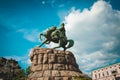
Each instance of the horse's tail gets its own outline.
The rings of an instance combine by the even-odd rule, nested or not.
[[[74,45],[74,41],[71,39],[70,39],[66,41],[70,42],[69,43],[66,48],[69,48],[73,46]]]

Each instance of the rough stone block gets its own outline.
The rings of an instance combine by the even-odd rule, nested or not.
[[[43,71],[38,71],[40,72],[33,72],[32,75],[28,76],[31,78],[38,78],[43,76]]]
[[[67,51],[65,53],[66,55],[70,55],[74,57],[75,56],[71,53],[73,52]]]
[[[55,54],[49,54],[49,63],[55,63]]]
[[[37,65],[36,67],[36,71],[41,71],[43,67],[42,63],[41,65]]]
[[[76,61],[74,57],[71,57],[71,63],[72,65],[76,65]]]
[[[36,79],[38,80],[43,80],[43,77],[39,78]]]
[[[47,64],[43,64],[43,70],[48,70],[49,69],[49,65]]]
[[[52,70],[53,68],[53,64],[49,64],[49,70]]]
[[[80,76],[76,73],[78,72],[72,71],[70,71],[69,74],[71,76],[75,76],[73,77],[78,76]]]
[[[47,52],[45,53],[53,53],[53,49],[49,49],[45,51]]]
[[[69,70],[69,65],[65,65],[66,70]]]
[[[73,71],[74,70],[74,66],[73,65],[69,65],[69,70]]]
[[[47,77],[52,75],[52,71],[48,70],[47,70],[45,71],[44,72],[43,77]]]
[[[44,54],[43,61],[44,64],[48,63],[48,54]]]
[[[68,77],[69,76],[69,72],[71,71],[66,71],[62,70],[61,72],[60,70],[61,77]]]
[[[34,55],[33,59],[38,59],[38,55]]]
[[[71,62],[73,61],[70,59],[72,59],[71,55],[65,55],[66,61],[68,64],[73,64]]]
[[[56,54],[57,57],[64,57],[66,55],[64,54]]]
[[[71,78],[67,77],[63,77],[63,80],[73,80]]]
[[[38,60],[37,59],[33,59],[32,63],[35,65],[39,64],[38,63]]]
[[[44,51],[40,49],[38,50],[38,54],[44,54]]]
[[[54,54],[56,54],[58,53],[58,51],[54,49],[53,53],[54,51]]]
[[[40,72],[36,72],[38,73],[38,77],[42,77],[44,72],[45,71],[38,71]]]
[[[54,70],[65,70],[65,65],[63,64],[54,64]]]
[[[60,71],[56,70],[52,70],[52,76],[61,76]],[[56,80],[56,79],[55,78],[55,80]]]
[[[29,79],[32,80],[38,80],[35,78],[31,78],[33,79]]]
[[[31,65],[30,70],[34,72],[35,71],[35,67],[33,65],[32,67]]]
[[[63,77],[55,77],[55,80],[63,80]]]
[[[57,57],[57,59],[58,63],[66,63],[65,57],[64,56],[62,57]]]
[[[43,54],[39,54],[38,57],[38,64],[42,64],[43,62]]]

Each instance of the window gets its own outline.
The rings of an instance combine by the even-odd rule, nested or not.
[[[100,72],[99,74],[99,79],[100,77]]]
[[[104,72],[102,75],[104,76]]]
[[[109,75],[109,72],[107,70],[107,75]]]
[[[97,78],[97,75],[95,73],[95,78]]]

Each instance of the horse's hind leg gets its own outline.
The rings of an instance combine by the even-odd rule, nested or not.
[[[67,47],[63,46],[65,47],[63,47],[64,51],[66,51]]]

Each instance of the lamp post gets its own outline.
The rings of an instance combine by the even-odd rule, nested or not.
[[[113,70],[112,73],[113,77],[114,75],[115,80],[116,80],[117,70]]]

